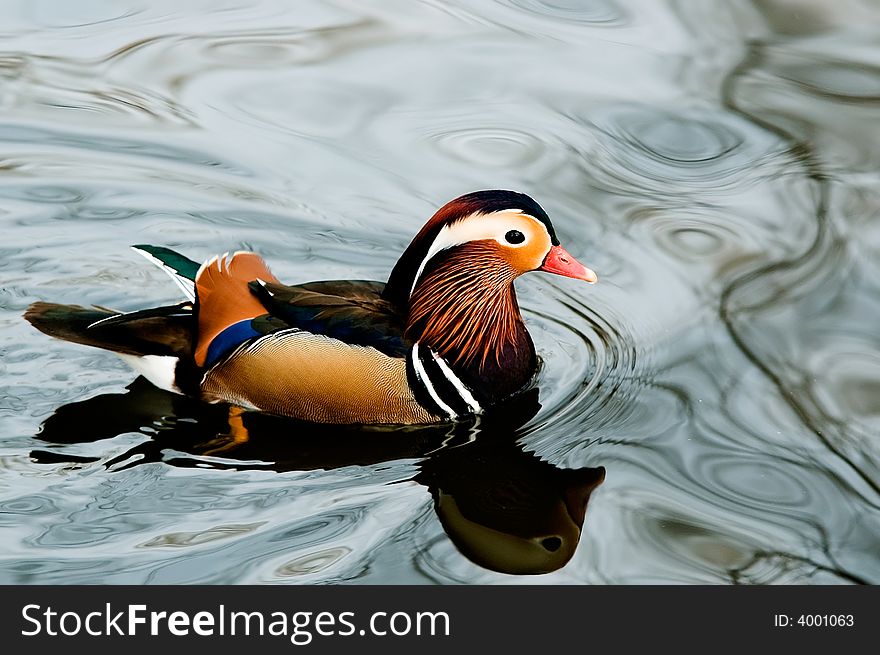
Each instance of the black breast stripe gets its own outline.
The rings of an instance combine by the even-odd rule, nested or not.
[[[406,373],[409,386],[416,400],[420,405],[433,414],[443,417],[455,419],[446,409],[442,407],[434,400],[420,374],[416,373],[414,364],[414,360],[411,350],[406,357]]]
[[[460,418],[474,414],[474,408],[462,394],[437,362],[431,350],[416,343],[410,351],[407,361],[407,374],[417,399],[423,406],[436,413],[438,409],[440,414],[455,418]],[[473,403],[473,396],[469,399]]]
[[[425,371],[433,386],[435,391],[446,404],[453,409],[457,416],[463,416],[471,413],[469,406],[443,372],[440,367],[434,359],[429,349],[425,348],[423,352],[420,348],[419,356]]]

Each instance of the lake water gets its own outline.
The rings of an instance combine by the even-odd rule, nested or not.
[[[880,39],[880,8],[856,1],[660,2],[644,0],[524,0],[424,2],[142,2],[18,0],[0,6],[0,371],[0,583],[880,583]],[[517,282],[520,301],[543,362],[538,402],[506,427],[381,431],[316,428],[263,416],[250,416],[252,440],[239,448],[213,452],[225,429],[225,412],[151,389],[111,354],[49,339],[20,319],[33,300],[135,309],[178,301],[175,285],[127,248],[135,242],[170,246],[198,260],[229,250],[254,249],[286,283],[342,278],[385,279],[398,254],[435,209],[457,195],[481,188],[514,188],[542,203],[569,251],[600,274],[597,286],[535,273]]]

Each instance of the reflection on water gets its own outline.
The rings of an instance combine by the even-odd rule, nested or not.
[[[114,472],[157,461],[180,467],[283,471],[328,470],[357,465],[383,464],[394,459],[422,457],[413,480],[429,488],[439,520],[453,542],[471,560],[491,570],[519,574],[547,573],[563,566],[571,559],[579,541],[589,496],[605,477],[604,468],[561,469],[523,451],[516,441],[516,428],[538,411],[537,392],[517,398],[516,406],[499,408],[500,416],[483,418],[480,425],[459,425],[397,429],[364,429],[314,425],[262,414],[245,413],[241,421],[231,418],[226,407],[206,405],[156,389],[140,377],[123,393],[104,394],[60,407],[41,425],[40,439],[53,444],[74,444],[109,439],[126,432],[140,432],[151,437],[103,463]],[[262,524],[224,526],[194,533],[173,533],[155,537],[143,546],[190,546],[248,532]],[[62,450],[33,450],[29,456],[34,463],[80,465],[100,461],[98,457],[73,456]],[[32,513],[34,507],[18,507],[19,513]]]
[[[508,572],[552,571],[539,578],[549,583],[880,583],[880,341],[880,205],[876,108],[880,85],[876,8],[859,2],[641,3],[630,0],[509,0],[368,6],[346,0],[287,4],[254,0],[232,4],[20,2],[0,8],[4,47],[0,57],[0,310],[3,392],[0,402],[0,582],[517,582]],[[437,205],[468,190],[506,187],[527,191],[546,207],[570,251],[599,270],[603,282],[588,291],[537,274],[521,281],[519,298],[542,359],[539,408],[504,425],[395,431],[319,431],[269,417],[245,416],[248,440],[229,426],[227,413],[144,388],[112,355],[47,340],[20,320],[22,309],[37,299],[131,309],[175,301],[174,288],[126,251],[130,242],[168,245],[197,258],[246,247],[264,254],[281,280],[385,278],[396,256]]]
[[[441,524],[460,551],[473,561],[491,570],[516,574],[545,573],[559,569],[571,559],[578,545],[590,494],[604,480],[605,468],[560,469],[525,452],[506,438],[500,442],[480,435],[474,442],[439,453],[422,463],[417,480],[429,486]]]

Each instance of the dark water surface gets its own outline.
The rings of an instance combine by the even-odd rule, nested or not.
[[[675,2],[528,0],[465,2],[134,2],[19,1],[0,6],[0,371],[0,583],[250,583],[254,582],[457,583],[880,583],[880,39],[880,7],[854,1]],[[542,358],[539,408],[518,404],[526,425],[363,433],[250,416],[251,442],[224,450],[225,412],[152,390],[111,354],[50,340],[21,321],[22,310],[35,299],[132,309],[177,301],[175,286],[126,248],[134,242],[171,246],[196,259],[241,248],[260,251],[284,282],[345,278],[384,280],[398,254],[439,204],[479,188],[516,188],[545,206],[569,251],[600,273],[598,286],[533,273],[518,282],[520,300]],[[556,570],[533,578],[491,570]]]

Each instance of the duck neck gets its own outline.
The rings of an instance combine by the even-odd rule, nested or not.
[[[421,277],[410,298],[406,331],[407,339],[429,348],[441,356],[472,389],[488,401],[497,401],[520,390],[530,381],[536,370],[537,362],[533,343],[522,320],[513,284],[515,275],[501,262],[489,262],[479,267],[465,265],[478,259],[471,255],[465,263],[452,251],[441,258]]]

